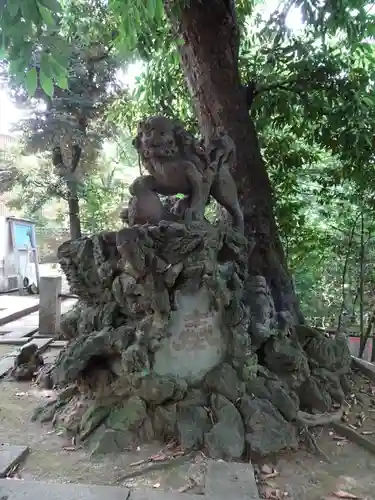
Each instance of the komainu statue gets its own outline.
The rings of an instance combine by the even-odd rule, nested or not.
[[[308,427],[342,419],[346,392],[352,390],[349,377],[352,360],[345,334],[328,339],[322,332],[305,326],[293,327],[285,311],[276,311],[267,277],[248,273],[248,262],[256,239],[242,234],[243,222],[235,185],[228,169],[235,160],[235,147],[230,137],[219,129],[202,148],[180,125],[162,117],[151,117],[140,124],[134,143],[149,175],[137,178],[131,188],[131,198],[120,216],[128,225],[117,231],[105,231],[65,242],[58,249],[59,262],[72,292],[78,296],[78,303],[61,319],[60,338],[68,342],[52,365],[45,362],[37,381],[45,388],[55,388],[54,396],[35,410],[34,419],[51,423],[96,455],[122,452],[153,441],[173,442],[187,452],[201,448],[213,459],[244,460],[253,455],[261,458],[295,448]],[[213,225],[204,220],[204,209],[211,195],[233,216],[234,230],[227,224]],[[14,378],[24,378],[23,362],[10,373]],[[32,372],[42,364],[42,359],[36,358]]]
[[[239,204],[236,186],[229,169],[235,160],[235,146],[231,138],[219,128],[205,149],[180,124],[162,116],[152,116],[139,123],[137,137],[132,141],[139,154],[142,162],[149,175],[143,175],[137,178],[129,188],[131,195],[138,199],[143,198],[142,207],[142,217],[133,217],[133,221],[146,219],[151,222],[155,217],[155,210],[151,208],[155,206],[155,193],[166,196],[182,194],[186,197],[178,200],[172,210],[172,214],[180,215],[186,222],[203,219],[205,208],[211,196],[229,212],[233,219],[233,227],[243,234],[244,226],[243,215]],[[150,203],[150,212],[147,218],[146,209],[148,199]]]

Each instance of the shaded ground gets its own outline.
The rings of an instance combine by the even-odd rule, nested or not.
[[[83,483],[155,487],[167,490],[180,488],[187,484],[189,475],[193,474],[197,480],[202,482],[203,463],[191,467],[192,463],[203,459],[201,454],[181,458],[167,465],[153,464],[161,469],[131,478],[123,479],[127,474],[145,470],[149,465],[143,463],[138,466],[130,465],[142,460],[146,460],[162,448],[159,444],[143,446],[138,450],[115,456],[108,456],[98,459],[91,459],[85,451],[75,448],[70,441],[52,431],[50,425],[41,426],[30,421],[33,410],[40,399],[48,397],[49,392],[38,390],[26,383],[0,381],[1,396],[0,419],[0,442],[28,445],[32,451],[19,471],[20,478],[62,482],[79,482]],[[375,457],[353,443],[341,440],[329,429],[320,432],[318,443],[320,448],[329,458],[332,463],[326,463],[321,456],[313,455],[303,450],[267,461],[267,466],[277,471],[277,476],[262,480],[262,491],[266,498],[288,498],[294,500],[320,500],[330,498],[329,494],[335,491],[342,490],[350,492],[363,500],[375,500]],[[367,417],[360,428],[359,432],[375,432],[375,408],[375,403],[372,394],[373,389],[366,379],[357,376],[355,392],[363,401],[353,400],[349,420],[353,425],[363,420],[363,413]],[[272,491],[276,491],[280,496],[270,496]],[[200,490],[194,489],[189,491],[196,493]],[[375,436],[366,436],[375,440]],[[55,355],[50,352],[47,357]]]
[[[262,480],[262,490],[265,498],[273,498],[265,495],[276,490],[289,493],[287,497],[296,500],[321,500],[338,498],[329,494],[342,490],[350,493],[363,500],[375,500],[375,456],[355,444],[344,439],[330,428],[316,430],[317,442],[319,447],[331,463],[327,463],[323,456],[314,455],[303,450],[296,453],[279,457],[273,461],[268,461],[267,466],[277,472],[277,476]],[[353,374],[353,391],[347,402],[346,423],[356,429],[358,433],[375,443],[375,384],[370,383],[368,379],[358,374]],[[258,464],[260,470],[263,464]]]
[[[51,431],[51,424],[41,425],[30,421],[34,409],[41,401],[49,396],[49,391],[42,391],[27,383],[2,380],[0,384],[1,403],[0,408],[0,442],[4,443],[26,445],[30,447],[31,452],[18,472],[19,476],[24,479],[43,480],[57,482],[74,482],[109,485],[122,485],[152,487],[159,487],[166,490],[180,488],[186,484],[195,457],[183,457],[164,466],[156,463],[150,467],[162,469],[137,476],[137,472],[149,467],[148,463],[137,466],[131,466],[131,464],[147,459],[161,451],[161,445],[157,443],[141,447],[137,450],[114,456],[108,456],[98,459],[90,459],[90,455],[81,449],[76,449],[70,440]],[[46,361],[51,361],[58,351],[52,349],[44,355]],[[123,479],[130,473],[136,477]]]
[[[41,426],[30,422],[30,417],[37,398],[36,394],[25,384],[2,383],[0,419],[0,441],[6,443],[28,445],[32,451],[18,472],[21,478],[57,482],[81,482],[79,483],[157,487],[164,489],[177,489],[186,484],[190,462],[185,461],[184,465],[169,466],[164,470],[152,472],[135,478],[123,479],[129,472],[133,473],[140,468],[131,467],[130,464],[143,460],[159,452],[161,447],[158,443],[141,447],[139,451],[129,452],[115,456],[108,456],[98,459],[91,459],[85,451],[74,448],[69,440],[52,432],[50,426]]]

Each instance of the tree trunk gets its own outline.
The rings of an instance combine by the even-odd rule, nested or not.
[[[77,183],[74,179],[74,174],[77,168],[81,154],[81,147],[74,145],[72,147],[72,152],[71,167],[67,166],[64,162],[62,154],[61,147],[59,146],[54,147],[52,154],[52,162],[56,172],[66,184],[68,193],[67,201],[68,201],[70,233],[71,239],[77,239],[81,237],[81,226],[79,206],[79,200],[77,190]]]
[[[81,224],[79,210],[79,200],[74,187],[70,186],[69,189],[68,205],[69,213],[69,219],[70,233],[71,239],[77,239],[82,236],[81,229]]]
[[[368,323],[365,334],[360,336],[359,358],[362,358],[369,339],[375,322],[375,311],[374,309],[368,320]],[[374,352],[374,349],[372,349],[372,352]]]
[[[288,272],[285,256],[279,237],[273,210],[273,194],[262,157],[254,124],[250,117],[246,101],[246,89],[241,83],[238,63],[239,33],[234,13],[227,0],[213,0],[209,2],[190,0],[186,8],[182,8],[178,13],[166,2],[166,9],[178,36],[185,42],[179,47],[184,73],[193,98],[202,134],[207,139],[217,125],[222,125],[235,142],[237,150],[237,162],[232,173],[238,187],[240,200],[244,213],[246,235],[256,241],[255,248],[249,257],[249,271],[251,275],[262,275],[267,279],[277,311],[290,311],[295,322],[303,322],[292,280]]]

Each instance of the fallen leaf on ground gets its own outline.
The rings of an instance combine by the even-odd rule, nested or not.
[[[348,439],[342,436],[337,435],[333,435],[332,438],[336,441],[345,441]]]
[[[141,460],[130,464],[130,467],[133,467],[141,465],[152,462],[152,463],[157,462],[167,461],[180,456],[182,456],[186,453],[182,450],[180,450],[168,454],[164,453],[159,453],[151,456],[147,459]]]
[[[358,500],[359,500],[359,497],[355,495],[348,492],[342,491],[344,490],[340,490],[336,492],[333,492],[333,496],[337,498],[345,499]]]
[[[269,474],[273,472],[275,470],[266,464],[265,464],[260,468],[260,472],[263,474]]]
[[[262,482],[262,486],[272,488],[272,489],[276,489],[277,488],[277,484],[273,483],[275,482],[270,481],[266,480],[268,481]]]
[[[139,460],[139,461],[131,463],[130,466],[130,467],[134,467],[140,465],[141,465],[148,462],[150,460]]]
[[[182,493],[187,491],[193,487],[195,483],[194,481],[190,480],[188,483],[181,487],[177,490],[180,493]]]
[[[278,476],[279,474],[279,472],[275,471],[274,472],[267,474],[261,474],[261,479],[264,480],[270,479]]]
[[[263,498],[269,500],[282,500],[282,499],[284,496],[281,491],[282,490],[270,488],[266,488],[263,492]]]
[[[265,464],[261,467],[260,472],[260,478],[261,480],[265,480],[273,478],[278,476],[280,474],[276,470]]]
[[[163,461],[168,460],[171,456],[167,454],[155,454],[157,455],[152,455],[149,459],[149,461],[155,462],[159,461]]]
[[[336,442],[336,445],[339,446],[343,446],[348,443],[348,440],[344,439],[346,440]]]

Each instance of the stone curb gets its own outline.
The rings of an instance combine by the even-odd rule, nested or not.
[[[130,490],[125,487],[102,486],[68,483],[48,483],[36,481],[23,481],[8,479],[0,479],[0,498],[6,500],[47,500],[143,500],[201,500],[205,498],[209,500],[259,500],[259,495],[251,463],[247,464],[209,460],[208,465],[205,494],[203,496],[171,491],[164,491],[146,488]]]

